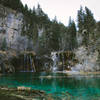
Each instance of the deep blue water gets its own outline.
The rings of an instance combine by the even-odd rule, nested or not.
[[[78,76],[73,76],[69,77],[65,74],[57,73],[14,73],[16,74],[11,74],[0,76],[0,86],[4,86],[13,87],[22,86],[31,87],[33,89],[43,90],[47,93],[48,93],[58,96],[62,96],[63,98],[63,96],[68,94],[74,98],[78,98],[75,100],[100,100],[100,77],[99,77],[100,75],[96,76],[80,76],[76,75]]]

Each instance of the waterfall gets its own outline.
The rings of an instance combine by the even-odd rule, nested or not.
[[[58,58],[57,53],[58,52],[51,52],[51,58],[53,61],[52,71],[57,71]]]
[[[26,62],[25,64],[26,60],[26,54],[24,54],[24,60],[23,65],[24,69],[23,67],[24,71],[25,71]]]
[[[32,72],[36,71],[34,64],[33,59],[31,56],[31,55],[24,54],[23,59],[23,70],[20,72]]]
[[[31,57],[31,55],[29,56],[30,58],[30,66],[31,72],[34,72],[32,64],[33,62],[31,61],[33,61]]]
[[[29,70],[28,69],[28,57],[26,53],[25,56],[26,54],[25,66],[25,71]]]
[[[23,59],[23,70],[20,72],[26,72],[27,70],[27,59],[28,61],[27,56],[28,55],[24,54]]]
[[[64,71],[64,65],[65,59],[64,58],[64,54],[62,54],[62,67]]]

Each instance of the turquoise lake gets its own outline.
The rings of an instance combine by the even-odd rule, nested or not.
[[[14,87],[21,86],[31,87],[33,89],[42,90],[46,92],[47,94],[51,94],[57,97],[58,96],[59,98],[59,96],[63,98],[65,95],[69,94],[71,96],[72,100],[100,100],[100,75],[90,76],[78,76],[80,75],[72,76],[67,76],[66,74],[60,73],[44,73],[46,72],[38,73],[31,73],[25,72],[27,73],[22,72],[24,73],[7,74],[7,75],[0,76],[0,86],[8,86],[10,88]]]

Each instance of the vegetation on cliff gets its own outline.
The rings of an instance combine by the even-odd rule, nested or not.
[[[96,22],[96,21],[91,10],[86,7],[85,8],[84,10],[82,6],[81,6],[79,11],[78,9],[77,20],[77,26],[75,23],[73,19],[69,18],[69,22],[68,26],[66,26],[62,23],[57,21],[57,19],[56,17],[51,21],[46,13],[44,13],[44,12],[39,4],[38,4],[37,8],[33,7],[33,9],[29,9],[27,5],[23,6],[22,2],[19,0],[0,0],[0,4],[1,4],[5,7],[10,8],[16,12],[16,14],[18,13],[22,13],[23,17],[20,18],[23,18],[21,29],[21,34],[18,38],[17,36],[18,47],[17,45],[18,52],[20,50],[20,46],[26,51],[30,51],[34,50],[37,54],[38,55],[44,57],[45,55],[49,55],[52,53],[50,52],[59,51],[72,51],[72,52],[79,47],[82,46],[90,53],[87,54],[91,54],[97,52],[98,52],[98,59],[97,61],[99,64],[100,60],[100,45],[99,47],[100,41],[100,22]],[[5,39],[2,41],[2,45],[0,46],[1,50],[7,50],[8,47],[7,42]],[[23,36],[24,38],[20,37]],[[38,61],[40,59],[39,57]],[[27,43],[27,47],[26,45]]]
[[[45,14],[39,4],[36,10],[33,6],[33,10],[28,8],[28,7],[26,4],[24,7],[20,0],[8,0],[8,2],[6,2],[2,0],[0,2],[0,3],[7,7],[11,8],[15,10],[24,14],[24,22],[22,30],[22,35],[26,35],[31,39],[33,40],[34,48],[38,52],[39,50],[40,54],[43,54],[48,53],[52,51],[67,50],[72,50],[77,47],[76,32],[76,26],[74,21],[70,19],[70,22],[68,27],[64,26],[64,24],[61,24],[63,23],[57,21],[56,16],[55,19],[51,21],[48,16],[49,15]],[[17,6],[12,5],[12,3],[16,5]]]
[[[82,34],[84,39],[83,40],[83,44],[85,44],[87,46],[90,41],[95,38],[97,39],[98,38],[94,36],[97,36],[99,33],[99,22],[96,22],[96,21],[93,16],[93,14],[90,9],[89,10],[86,6],[84,11],[81,5],[80,10],[78,10],[77,21],[77,29],[75,23],[71,18],[70,16],[69,21],[69,22],[68,26],[63,26],[65,25],[60,22],[58,22],[56,17],[51,21],[48,16],[49,15],[45,14],[39,4],[38,5],[37,10],[34,6],[33,9],[29,9],[26,3],[25,7],[20,0],[0,0],[0,4],[4,5],[5,6],[13,9],[24,14],[24,22],[22,30],[22,35],[27,35],[31,40],[32,38],[33,42],[34,46],[33,46],[36,51],[40,50],[43,54],[44,53],[51,51],[68,50],[73,50],[73,49],[78,47],[77,40],[76,35],[77,37],[77,31],[80,34]]]

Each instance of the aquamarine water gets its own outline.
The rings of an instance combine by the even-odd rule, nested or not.
[[[66,74],[58,73],[48,73],[42,72],[44,73],[19,73],[11,74],[0,76],[0,86],[4,86],[13,87],[22,86],[31,87],[33,89],[44,90],[45,92],[49,94],[49,93],[54,95],[57,96],[63,97],[69,95],[73,98],[75,98],[72,100],[100,100],[100,75],[92,76],[94,75],[90,76],[72,76],[68,77]]]

